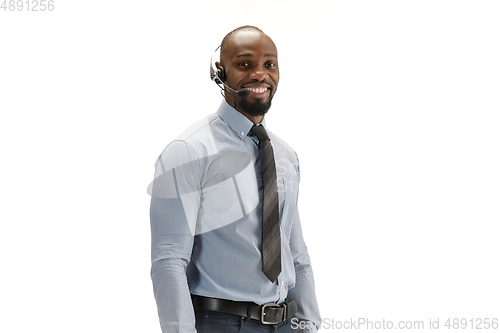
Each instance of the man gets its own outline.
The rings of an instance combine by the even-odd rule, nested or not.
[[[151,200],[152,262],[151,275],[163,332],[290,332],[299,327],[315,332],[321,321],[317,304],[311,264],[303,238],[297,207],[299,172],[298,159],[293,149],[268,130],[263,117],[269,109],[279,81],[279,74],[277,50],[272,40],[257,27],[245,26],[231,31],[222,41],[220,61],[216,61],[213,78],[225,90],[224,99],[217,112],[191,126],[164,149],[157,162]]]

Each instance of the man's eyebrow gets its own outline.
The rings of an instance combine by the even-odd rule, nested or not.
[[[242,57],[253,57],[253,54],[249,53],[241,53],[243,54],[239,54],[235,57],[239,58]],[[269,54],[271,53],[263,55],[266,57],[272,57],[277,58],[277,55],[273,54]]]

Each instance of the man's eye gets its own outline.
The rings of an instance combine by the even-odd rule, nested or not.
[[[244,67],[250,66],[249,65],[249,63],[247,62],[241,62],[237,65]]]
[[[270,62],[272,63],[266,63],[266,67],[275,67],[276,65],[277,64]]]

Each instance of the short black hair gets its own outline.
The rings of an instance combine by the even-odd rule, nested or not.
[[[260,32],[264,34],[264,32],[260,29],[254,26],[249,25],[245,25],[237,28],[228,33],[223,39],[220,46],[221,52],[220,50],[221,54],[222,54],[224,46],[229,40],[232,35],[236,32],[242,30],[255,30]]]

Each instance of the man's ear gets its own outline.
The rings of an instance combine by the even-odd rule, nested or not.
[[[221,67],[221,63],[218,61],[216,61],[215,64],[216,68],[217,68]]]

